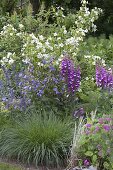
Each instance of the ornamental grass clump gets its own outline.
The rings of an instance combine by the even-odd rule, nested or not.
[[[17,125],[11,128],[7,128],[3,131],[2,132],[0,138],[0,155],[19,160],[26,163],[30,164],[32,163],[36,165],[55,166],[63,166],[65,165],[68,154],[69,149],[72,135],[72,127],[70,121],[64,120],[66,121],[62,121],[58,119],[54,116],[52,115],[48,117],[46,116],[35,116],[30,116],[32,117],[28,120],[24,120],[23,122],[18,122]]]

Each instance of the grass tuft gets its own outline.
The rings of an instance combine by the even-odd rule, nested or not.
[[[48,117],[46,116],[43,117],[38,115],[36,116],[31,116],[31,118],[22,122],[17,122],[19,123],[15,126],[11,128],[7,128],[3,131],[1,132],[0,141],[0,155],[6,156],[10,158],[12,158],[12,157],[30,164],[30,163],[34,163],[37,167],[37,165],[56,166],[63,166],[66,161],[67,156],[72,137],[72,131],[71,124],[67,121],[62,121],[52,115]]]

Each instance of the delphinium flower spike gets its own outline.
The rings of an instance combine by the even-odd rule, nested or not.
[[[80,68],[76,69],[75,70],[73,60],[71,60],[67,55],[65,56],[64,57],[61,63],[61,74],[63,77],[68,87],[68,90],[73,93],[79,89],[80,85],[80,80],[81,78],[80,73],[81,75],[80,70]]]
[[[101,66],[100,67],[97,63],[96,68],[96,83],[98,87],[100,87],[104,89],[109,89],[113,88],[113,76],[112,71],[107,70],[105,67]]]

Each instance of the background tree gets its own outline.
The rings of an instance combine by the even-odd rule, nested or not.
[[[32,5],[33,9],[33,13],[34,15],[38,13],[38,10],[40,6],[40,0],[30,0],[30,2]]]
[[[14,10],[14,9],[16,6],[19,0],[0,0],[0,9],[3,14],[7,12],[11,14]]]

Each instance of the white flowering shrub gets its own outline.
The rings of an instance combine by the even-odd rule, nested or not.
[[[87,1],[81,1],[82,5],[79,12],[76,15],[75,27],[68,29],[67,31],[65,26],[60,25],[60,23],[62,14],[63,16],[63,9],[58,9],[58,12],[56,13],[58,19],[60,16],[60,20],[56,22],[59,24],[59,26],[54,28],[54,33],[50,34],[45,37],[39,33],[36,37],[33,33],[31,34],[24,32],[24,25],[20,24],[19,23],[19,27],[20,31],[17,31],[13,26],[9,24],[3,27],[3,29],[0,34],[1,36],[1,48],[6,51],[7,49],[7,52],[20,52],[20,56],[25,59],[26,57],[31,58],[41,58],[42,56],[49,57],[53,56],[58,58],[60,61],[60,57],[64,51],[65,52],[66,52],[75,58],[79,49],[79,45],[81,41],[83,41],[84,38],[86,34],[90,31],[94,31],[96,30],[96,26],[94,25],[94,21],[97,20],[99,15],[102,11],[101,9],[96,8],[89,11],[89,8],[87,8]],[[64,20],[66,16],[62,17],[62,20]],[[19,51],[21,48],[21,52]]]

